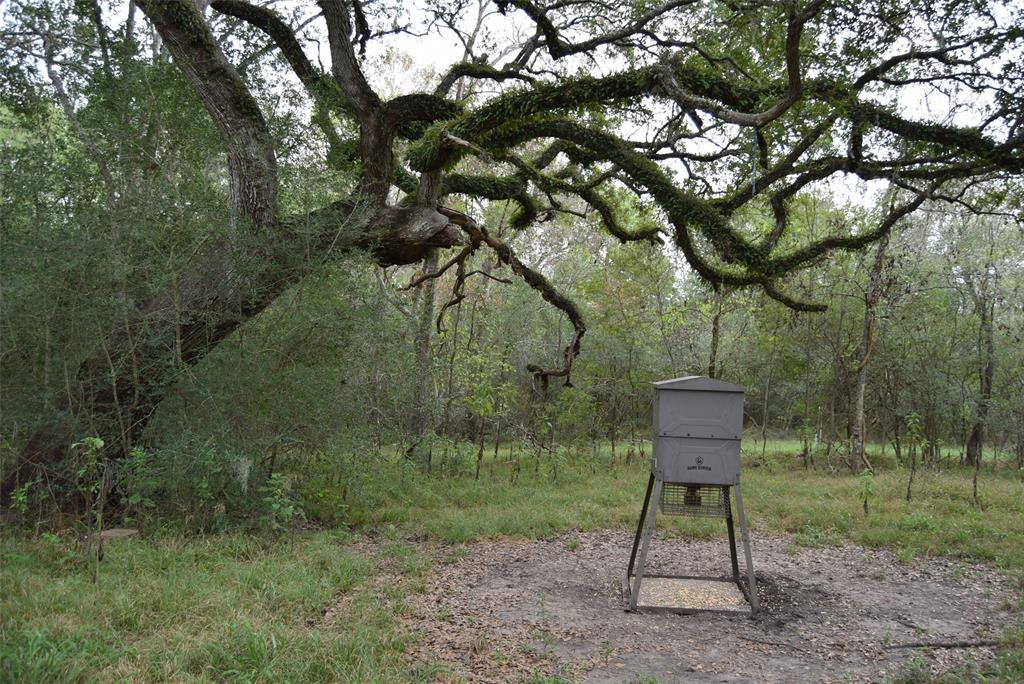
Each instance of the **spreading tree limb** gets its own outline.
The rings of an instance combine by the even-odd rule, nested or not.
[[[496,254],[500,262],[506,264],[532,288],[540,292],[542,298],[564,313],[572,325],[574,333],[563,354],[564,364],[558,368],[546,368],[531,364],[526,368],[546,386],[549,377],[565,377],[565,386],[571,386],[571,371],[573,362],[580,352],[581,341],[586,332],[586,326],[577,306],[569,299],[562,294],[540,273],[530,268],[519,259],[508,245],[499,239],[489,234],[485,228],[470,216],[449,208],[439,207],[439,211],[450,219],[452,223],[461,227],[474,242],[488,245]]]

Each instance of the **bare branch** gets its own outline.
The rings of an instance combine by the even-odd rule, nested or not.
[[[497,255],[499,260],[507,265],[531,287],[541,293],[542,298],[563,312],[573,326],[574,333],[564,352],[564,365],[560,368],[547,369],[531,364],[527,369],[546,384],[548,377],[565,377],[565,386],[571,386],[571,372],[573,361],[579,354],[581,341],[587,330],[581,314],[574,303],[556,290],[554,286],[541,274],[525,265],[507,244],[487,232],[485,228],[468,215],[445,207],[439,207],[438,211],[447,216],[452,223],[458,225],[475,241],[488,245]]]
[[[468,245],[455,256],[435,271],[418,273],[414,277],[408,284],[400,289],[400,291],[407,291],[416,288],[425,281],[439,278],[453,266],[465,260],[477,247],[471,244]]]
[[[113,212],[116,202],[116,193],[114,180],[103,154],[81,124],[64,84],[54,64],[52,45],[48,38],[44,38],[45,48],[45,68],[63,112],[74,130],[78,139],[85,148],[90,158],[97,166],[104,188],[105,205],[108,212]]]
[[[561,37],[558,29],[548,15],[548,11],[527,0],[498,0],[497,4],[500,11],[505,12],[509,6],[515,7],[526,13],[536,24],[545,41],[544,45],[553,58],[558,59],[566,56],[590,51],[600,46],[617,43],[645,30],[651,23],[676,9],[695,4],[698,0],[675,0],[663,3],[640,15],[624,27],[578,43],[567,43]]]

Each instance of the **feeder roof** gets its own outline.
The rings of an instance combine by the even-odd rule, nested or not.
[[[745,388],[738,385],[714,379],[704,376],[686,376],[652,383],[656,390],[678,390],[724,392],[743,393]]]

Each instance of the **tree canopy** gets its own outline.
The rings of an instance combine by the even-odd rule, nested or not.
[[[167,233],[186,223],[193,242],[171,277],[148,279],[124,265],[115,325],[79,354],[82,361],[5,481],[4,489],[65,455],[84,416],[113,450],[127,453],[181,372],[311,272],[311,264],[343,252],[366,251],[381,266],[417,263],[439,249],[456,248],[453,255],[418,274],[413,284],[424,284],[455,268],[452,303],[459,302],[467,278],[493,276],[467,267],[470,256],[486,250],[568,318],[573,328],[559,364],[529,366],[536,378],[570,377],[587,326],[578,306],[517,254],[493,224],[491,207],[508,202],[512,231],[561,217],[594,217],[616,240],[670,244],[711,288],[751,286],[795,310],[822,310],[824,305],[792,293],[793,274],[817,265],[832,254],[859,250],[887,236],[899,222],[930,203],[946,202],[977,213],[1005,211],[1019,197],[1024,153],[1024,10],[1017,3],[982,0],[936,4],[922,0],[725,2],[698,0],[623,3],[433,0],[419,4],[336,0],[258,5],[240,0],[141,0],[132,3],[14,3],[4,10],[4,111],[46,119],[57,106],[68,124],[56,134],[79,140],[82,181],[94,184],[106,231],[116,234],[142,218]],[[869,224],[834,212],[824,233],[802,230],[794,209],[809,192],[862,192],[858,181],[889,186],[891,199]],[[454,62],[438,73],[407,74],[390,94],[374,69],[402,47],[455,43]],[[199,115],[190,134],[209,137],[216,152],[203,159],[176,158],[173,146],[146,147],[166,120]],[[164,205],[141,218],[132,209],[146,191],[163,197]],[[191,209],[203,195],[221,199],[223,211]],[[94,120],[106,121],[106,137],[97,137]],[[201,181],[189,165],[205,165]]]

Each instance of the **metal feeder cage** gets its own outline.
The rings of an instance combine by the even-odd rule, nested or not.
[[[664,483],[659,508],[662,514],[672,516],[714,518],[726,519],[729,515],[730,507],[728,489],[724,487],[680,484],[681,483]]]
[[[658,578],[660,594],[672,594],[670,583],[676,582],[678,595],[713,594],[717,592],[694,588],[718,582],[734,585],[732,590],[753,614],[759,610],[755,576],[740,487],[740,442],[743,418],[743,387],[697,375],[682,378],[654,383],[654,424],[652,468],[626,574],[624,589],[629,596],[629,610],[651,610],[683,613],[706,612],[737,612],[737,605],[726,609],[705,606],[645,605],[640,600],[644,577]],[[645,574],[647,556],[654,530],[656,514],[660,511],[662,515],[725,519],[728,534],[732,574],[726,577]],[[745,560],[746,578],[740,576],[732,503],[733,493]]]

